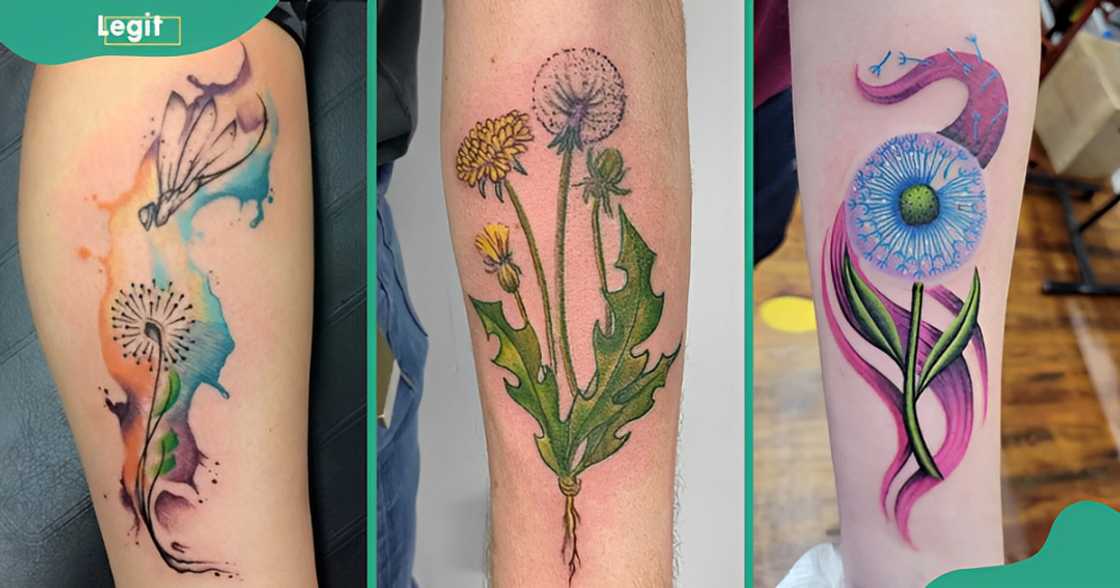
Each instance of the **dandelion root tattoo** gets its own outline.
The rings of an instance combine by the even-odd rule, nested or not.
[[[974,54],[948,50],[919,60],[900,52],[897,67],[910,69],[895,81],[882,86],[863,83],[856,67],[855,86],[865,99],[878,104],[899,103],[937,80],[953,79],[965,84],[969,95],[960,117],[939,132],[912,132],[892,137],[874,149],[857,171],[823,246],[821,278],[825,285],[824,308],[828,326],[844,357],[890,411],[897,433],[897,450],[881,481],[879,500],[885,518],[893,520],[903,540],[914,548],[908,522],[914,504],[953,473],[962,460],[970,442],[974,417],[973,381],[983,389],[983,419],[987,416],[988,388],[986,349],[978,318],[981,289],[980,269],[972,268],[971,287],[963,299],[944,285],[931,285],[964,269],[979,245],[987,219],[987,196],[982,173],[998,148],[1007,121],[1008,99],[1004,81],[995,67],[983,59],[975,36],[968,36]],[[917,401],[929,389],[944,412],[945,437],[936,453],[928,446],[918,418]],[[909,306],[891,299],[873,283],[865,267],[884,277],[911,281]],[[936,326],[921,317],[927,298],[955,316],[946,326]],[[885,374],[864,357],[870,353],[881,353],[898,367],[898,374]],[[882,61],[869,69],[877,78],[889,64],[890,51]],[[846,334],[854,331],[866,344],[857,344]],[[964,354],[971,347],[975,362],[970,366]]]
[[[657,330],[663,311],[663,295],[652,291],[651,278],[656,256],[616,200],[632,193],[621,184],[628,173],[621,151],[616,147],[595,148],[615,132],[624,118],[626,98],[622,77],[613,63],[600,52],[589,48],[561,50],[541,66],[533,85],[533,108],[538,124],[553,137],[548,145],[562,160],[558,179],[555,266],[550,287],[533,231],[509,172],[528,173],[518,158],[534,139],[528,115],[517,110],[477,123],[461,142],[456,159],[457,177],[486,197],[491,190],[501,204],[508,200],[524,234],[542,304],[547,356],[521,296],[523,271],[510,246],[510,227],[500,223],[488,223],[474,241],[486,272],[495,275],[502,290],[513,298],[520,328],[509,322],[504,302],[469,299],[488,336],[498,339],[499,349],[492,362],[510,374],[504,382],[507,395],[534,418],[540,429],[534,440],[543,463],[555,474],[564,505],[562,552],[571,584],[581,563],[577,539],[581,519],[575,502],[582,489],[580,474],[621,450],[632,434],[621,429],[653,409],[655,392],[663,387],[681,346],[653,361],[648,351],[637,351]],[[580,187],[584,203],[590,205],[590,219],[603,313],[590,335],[596,370],[582,386],[572,364],[566,312],[565,279],[566,230],[569,191]],[[603,224],[617,222],[621,244],[617,261],[608,269],[603,252]],[[624,272],[626,283],[615,291],[608,288],[608,272]],[[573,183],[572,167],[580,150],[585,176]],[[568,394],[562,396],[557,371],[562,369]]]
[[[269,163],[278,127],[269,117],[269,99],[254,92],[249,85],[251,70],[246,52],[234,80],[206,85],[193,76],[187,78],[197,92],[190,100],[172,91],[159,125],[146,136],[151,142],[129,190],[114,199],[97,203],[108,214],[109,250],[99,261],[107,278],[98,320],[102,357],[121,394],[102,388],[106,405],[119,421],[125,452],[120,481],[120,500],[134,516],[134,533],[143,530],[166,565],[179,573],[203,573],[223,577],[238,577],[230,561],[198,558],[190,547],[172,539],[177,521],[205,503],[196,481],[203,471],[208,487],[218,484],[220,461],[210,462],[200,449],[188,419],[193,397],[204,384],[228,399],[230,392],[220,383],[220,373],[235,344],[214,289],[213,275],[193,261],[189,248],[197,233],[192,224],[197,213],[218,199],[231,198],[257,206],[251,227],[263,220],[265,203],[273,201],[269,184]]]

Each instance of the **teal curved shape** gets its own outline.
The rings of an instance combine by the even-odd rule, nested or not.
[[[1090,501],[1080,501],[1065,508],[1058,516],[1045,543],[1036,555],[1022,561],[1006,565],[958,570],[943,575],[929,584],[929,588],[1044,587],[1120,587],[1120,571],[1116,569],[1117,541],[1120,537],[1120,512],[1104,504]]]
[[[0,20],[0,42],[24,59],[41,64],[59,64],[97,56],[116,55],[141,56],[170,56],[191,54],[218,46],[237,37],[259,22],[276,4],[276,0],[194,0],[187,2],[172,0],[108,0],[96,2],[85,0],[57,0],[49,2],[5,2],[5,15]],[[180,18],[165,21],[182,25],[177,45],[105,45],[105,37],[99,36],[99,17],[142,16],[146,14]],[[153,42],[171,39],[170,34]]]

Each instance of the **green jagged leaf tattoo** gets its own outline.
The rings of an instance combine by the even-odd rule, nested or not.
[[[544,346],[529,316],[521,293],[523,272],[510,246],[510,226],[500,223],[487,223],[473,241],[487,272],[494,275],[502,291],[513,298],[522,327],[514,327],[506,317],[506,303],[469,298],[486,334],[500,344],[491,362],[513,376],[504,380],[507,395],[537,421],[540,430],[533,436],[541,459],[554,474],[565,503],[562,550],[571,584],[581,563],[576,540],[581,518],[574,503],[582,488],[580,474],[616,454],[632,436],[624,427],[652,411],[656,391],[664,387],[681,345],[654,360],[645,346],[661,324],[665,296],[654,292],[651,283],[656,255],[615,199],[632,194],[622,183],[628,173],[621,150],[614,146],[595,150],[593,146],[609,137],[622,121],[626,99],[622,78],[614,64],[597,50],[566,49],[547,59],[534,81],[533,107],[538,123],[553,137],[548,146],[560,157],[554,271],[550,287],[532,227],[509,173],[529,174],[519,158],[533,139],[529,115],[518,110],[478,122],[461,142],[455,164],[457,177],[486,198],[491,190],[500,204],[510,203],[526,241],[544,317]],[[573,365],[566,313],[565,278],[566,233],[569,194],[572,187],[583,188],[583,202],[591,205],[591,233],[598,274],[598,291],[603,301],[603,316],[588,335],[596,369],[582,388]],[[618,222],[620,238],[619,255],[612,269],[625,275],[623,286],[610,290],[603,246],[603,222]],[[583,160],[587,171],[582,180],[572,183],[572,165]],[[584,157],[573,158],[574,151],[586,150]],[[560,372],[568,392],[561,393]]]
[[[551,369],[541,364],[541,352],[536,332],[528,321],[521,329],[514,329],[505,318],[501,302],[482,302],[471,298],[472,303],[487,333],[497,338],[500,343],[498,354],[492,359],[493,363],[507,370],[516,377],[517,382],[505,381],[506,391],[512,399],[535,419],[541,428],[542,434],[536,437],[538,449],[542,458],[552,471],[559,475],[567,473],[561,459],[567,454],[568,427],[560,420],[559,407],[559,390],[555,376]]]
[[[652,370],[647,371],[650,352],[637,353],[636,349],[654,333],[661,319],[663,307],[663,295],[654,294],[650,281],[655,255],[620,208],[621,250],[615,267],[627,273],[627,281],[622,288],[605,294],[611,319],[607,331],[598,323],[592,335],[596,371],[586,394],[577,395],[569,420],[573,444],[586,443],[583,454],[572,473],[577,474],[614,454],[626,443],[630,433],[619,435],[619,429],[626,424],[641,417],[653,407],[653,393],[665,384],[668,371],[677,356],[677,351],[659,358]]]

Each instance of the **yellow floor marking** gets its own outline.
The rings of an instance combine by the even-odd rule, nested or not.
[[[802,333],[811,332],[816,329],[816,323],[812,300],[804,297],[796,296],[779,296],[763,301],[758,311],[763,323],[775,330],[792,333]]]

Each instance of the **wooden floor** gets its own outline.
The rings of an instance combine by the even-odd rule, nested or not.
[[[1044,192],[1028,189],[1023,204],[1009,298],[1003,379],[1002,465],[1005,541],[1008,561],[1017,561],[1035,553],[1044,541],[1055,517],[1064,506],[1083,498],[1120,506],[1120,298],[1060,297],[1042,295],[1040,285],[1047,278],[1076,280],[1076,266],[1061,219],[1060,203]],[[816,333],[788,334],[764,326],[755,310],[754,519],[755,585],[774,586],[803,551],[818,543],[839,540],[840,533],[827,433]],[[776,295],[812,296],[799,209],[784,246],[755,271],[755,306]],[[1103,219],[1085,235],[1100,280],[1120,281],[1120,207]],[[1096,196],[1095,205],[1107,196]]]

